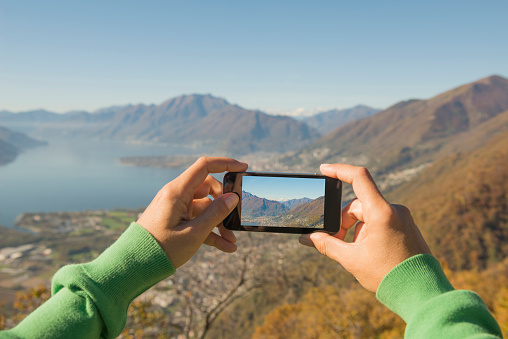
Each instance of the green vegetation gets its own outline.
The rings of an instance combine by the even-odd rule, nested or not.
[[[8,228],[0,226],[0,234],[2,235],[0,238],[0,248],[20,246],[21,245],[34,242],[40,239],[39,235],[27,232],[23,232],[15,228]]]
[[[102,220],[102,224],[108,229],[113,230],[124,230],[128,227],[130,223],[137,220],[137,213],[130,211],[115,210],[117,211],[112,211],[107,213],[105,217],[104,216]]]

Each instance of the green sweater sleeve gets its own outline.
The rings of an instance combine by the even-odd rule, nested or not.
[[[410,338],[503,338],[499,326],[480,297],[474,292],[463,290],[455,290],[446,277],[438,260],[433,256],[426,254],[419,254],[408,259],[397,266],[385,276],[377,290],[377,298],[385,305],[401,317],[407,323],[405,337]]]
[[[113,338],[119,335],[125,327],[128,307],[132,300],[160,281],[174,273],[175,269],[165,253],[150,233],[136,223],[132,223],[119,239],[91,263],[65,266],[56,273],[52,282],[52,297],[11,330],[0,333],[0,337],[28,338]]]

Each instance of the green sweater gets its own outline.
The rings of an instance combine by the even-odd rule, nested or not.
[[[482,299],[474,292],[463,290],[455,290],[446,277],[438,260],[430,254],[421,254],[412,257],[399,264],[385,276],[378,288],[376,296],[380,301],[403,319],[407,323],[405,337],[410,338],[502,338],[501,330]]]
[[[52,297],[13,329],[0,333],[0,337],[15,338],[113,338],[119,335],[125,326],[128,307],[132,300],[157,283],[174,273],[175,269],[164,252],[152,236],[138,224],[133,223],[116,242],[91,263],[65,266],[55,274],[52,284]],[[501,334],[499,327],[483,302],[475,293],[467,291],[455,291],[445,276],[438,261],[430,255],[417,255],[398,265],[383,280],[377,292],[378,299],[403,318],[407,323],[406,336],[412,338],[416,337],[427,338],[453,337],[462,338],[499,338]]]

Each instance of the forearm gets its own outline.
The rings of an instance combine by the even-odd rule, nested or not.
[[[455,290],[446,278],[438,261],[432,255],[417,255],[405,261],[392,270],[382,281],[377,291],[377,296],[380,301],[404,319],[407,324],[405,336],[409,338],[431,338],[435,337],[458,338],[502,338],[501,332],[497,323],[488,310],[485,304],[478,295],[471,291]]]
[[[63,288],[46,302],[38,308],[14,328],[5,332],[0,332],[0,337],[17,338],[99,338],[105,327],[105,325],[96,307],[89,297],[82,295],[76,291],[73,292],[67,288]]]
[[[65,266],[55,274],[52,284],[52,297],[13,329],[3,333],[15,337],[82,338],[91,338],[95,337],[110,338],[118,336],[126,325],[127,309],[132,300],[158,282],[174,273],[174,268],[164,252],[152,236],[140,226],[133,223],[115,243],[91,263]]]

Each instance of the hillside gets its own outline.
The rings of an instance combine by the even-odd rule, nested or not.
[[[496,262],[508,257],[508,132],[504,132],[482,147],[475,150],[446,157],[436,162],[423,171],[418,177],[395,190],[389,196],[391,201],[405,204],[412,210],[413,216],[434,254],[447,260],[450,267],[460,269],[483,268],[490,262]]]
[[[12,145],[0,139],[0,166],[6,164],[15,160],[18,154],[18,149]]]
[[[379,112],[381,110],[362,105],[359,105],[348,109],[335,109],[324,112],[305,118],[303,121],[320,132],[323,136],[324,135],[350,122],[371,116]]]
[[[6,128],[0,126],[0,165],[3,165],[14,160],[22,150],[23,150],[43,145],[46,143],[35,140],[29,137],[24,134],[17,132],[12,131]]]
[[[247,192],[243,191],[242,194],[242,215],[250,215],[251,217],[270,216],[276,216],[280,215],[289,210],[285,205],[279,202],[258,197]]]
[[[406,204],[411,210],[414,218],[434,254],[440,259],[447,275],[455,288],[473,290],[480,295],[500,324],[504,334],[508,333],[506,323],[508,312],[506,280],[508,276],[508,147],[508,130],[496,133],[496,137],[486,142],[487,132],[494,124],[479,130],[484,138],[482,147],[443,157],[421,172],[418,177],[402,186],[387,196],[391,202]],[[338,337],[354,336],[359,337],[402,337],[406,323],[379,303],[372,294],[354,284],[341,288],[336,288],[337,279],[330,279],[318,288],[310,290],[296,301],[282,304],[264,317],[264,323],[257,327],[252,338],[318,337],[324,333],[333,333]],[[338,304],[345,316],[332,322],[321,320],[333,318]],[[311,321],[316,326],[303,326]],[[308,260],[301,260],[302,265],[308,264]],[[469,143],[466,147],[471,148],[474,143]]]
[[[500,114],[508,110],[508,79],[497,76],[491,76],[446,92],[428,100],[412,100],[401,102],[373,116],[350,123],[328,134],[314,143],[295,152],[290,152],[279,160],[282,168],[287,167],[314,168],[320,163],[341,161],[356,164],[365,165],[380,173],[395,169],[418,165],[438,158],[444,155],[443,148],[457,138],[469,139],[466,146],[470,149],[478,146],[475,141],[465,135],[482,127]],[[454,151],[462,151],[460,141]],[[491,133],[497,133],[496,129],[491,129]]]
[[[128,142],[157,143],[177,145],[200,152],[218,150],[234,154],[243,154],[260,151],[273,152],[281,152],[301,147],[315,140],[320,136],[318,132],[304,123],[289,117],[269,115],[259,111],[246,110],[238,106],[229,104],[226,100],[208,95],[184,95],[166,101],[158,105],[130,105],[122,107],[112,107],[92,113],[84,112],[72,112],[61,115],[53,115],[41,112],[33,112],[13,114],[4,113],[0,115],[0,122],[5,125],[27,130],[34,129],[37,135],[56,135],[75,136],[100,139],[111,139]],[[27,119],[28,114],[37,118]]]
[[[286,213],[281,217],[288,218],[292,220],[305,220],[305,227],[310,227],[315,226],[324,222],[324,196],[323,196],[306,203],[298,205]]]

